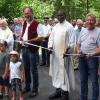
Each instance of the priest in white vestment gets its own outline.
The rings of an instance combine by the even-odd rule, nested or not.
[[[62,100],[69,100],[69,98],[68,94],[70,90],[70,88],[75,89],[74,72],[72,65],[71,57],[65,57],[65,58],[63,57],[64,53],[68,53],[68,49],[71,50],[71,49],[74,45],[74,30],[72,25],[67,21],[66,20],[66,15],[64,11],[63,10],[59,10],[61,11],[58,11],[58,17],[59,23],[54,26],[51,34],[49,38],[48,47],[49,48],[53,50],[50,56],[50,74],[52,78],[52,83],[55,88],[56,88],[56,92],[48,98],[51,99],[57,98],[62,96]]]

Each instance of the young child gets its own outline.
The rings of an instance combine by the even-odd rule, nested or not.
[[[3,91],[4,93],[3,89],[5,89],[5,96],[8,97],[9,95],[8,94],[9,80],[8,75],[5,80],[3,77],[4,71],[7,64],[7,57],[8,59],[7,54],[8,56],[7,51],[7,42],[3,40],[0,40],[0,99],[3,98]]]
[[[10,79],[12,90],[12,99],[10,100],[16,100],[16,88],[18,88],[19,92],[19,100],[24,100],[23,94],[22,91],[22,84],[24,77],[24,70],[22,66],[22,63],[19,59],[19,55],[17,51],[11,51],[10,54],[10,61],[9,66],[6,67],[5,74],[5,78],[7,76],[9,71],[10,71],[9,75],[10,73]]]

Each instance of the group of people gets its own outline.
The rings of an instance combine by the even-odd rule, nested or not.
[[[20,95],[20,97],[19,95],[20,100],[23,100],[22,85],[21,87],[24,77],[24,70],[23,70],[24,68],[22,66],[22,61],[20,61],[18,52],[16,51],[14,51],[14,40],[15,32],[14,34],[8,26],[7,22],[5,18],[1,18],[3,19],[0,19],[0,99],[4,97],[7,97],[8,99],[9,95],[9,89],[11,85],[12,89],[12,100],[15,100],[16,96],[16,82],[17,84]],[[10,74],[9,72],[10,70]]]
[[[72,55],[75,51],[79,63],[78,66],[80,73],[81,88],[80,99],[78,100],[88,100],[88,75],[90,75],[92,82],[92,89],[93,93],[92,96],[92,100],[98,100],[99,94],[98,72],[99,63],[100,47],[100,28],[95,27],[96,21],[96,17],[92,14],[88,14],[86,17],[86,27],[84,28],[82,27],[83,23],[82,20],[78,19],[76,24],[75,25],[70,23],[66,20],[66,14],[64,10],[59,10],[57,14],[57,19],[58,19],[54,26],[51,26],[48,22],[48,18],[45,18],[45,24],[43,25],[37,21],[34,17],[33,11],[31,7],[26,7],[23,9],[23,13],[25,17],[25,20],[21,22],[21,24],[18,23],[18,19],[16,17],[14,20],[15,25],[12,25],[11,30],[9,29],[7,24],[5,20],[0,21],[0,98],[3,98],[3,94],[5,91],[5,96],[8,96],[9,87],[11,84],[12,90],[12,100],[16,100],[16,85],[18,89],[20,94],[19,96],[19,100],[24,100],[24,98],[23,94],[30,92],[29,98],[30,96],[30,98],[34,97],[38,95],[39,83],[37,63],[37,59],[39,55],[39,47],[40,45],[44,47],[46,47],[46,49],[42,49],[42,64],[39,65],[45,65],[50,66],[50,71],[49,73],[52,78],[52,85],[57,89],[54,93],[49,96],[49,99],[61,98],[61,100],[69,100],[69,93],[71,89],[75,89],[75,83],[74,66],[73,57]],[[21,52],[19,48],[20,45],[13,40],[17,40],[22,43],[20,49],[21,47]],[[22,86],[23,80],[25,83],[25,87],[22,91]],[[22,55],[22,60],[21,62],[20,56],[20,52]],[[30,45],[26,44],[28,43],[32,45]]]

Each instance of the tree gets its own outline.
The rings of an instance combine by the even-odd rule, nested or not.
[[[99,19],[100,15],[100,0],[0,0],[0,17],[4,16],[9,19],[10,22],[14,17],[18,17],[23,16],[23,12],[22,12],[24,7],[27,6],[31,6],[33,8],[35,17],[39,20],[42,21],[44,16],[53,17],[53,18],[57,16],[56,15],[59,9],[64,9],[67,15],[67,20],[80,18],[83,19],[84,19],[86,15],[88,12],[92,12],[96,14]]]
[[[15,17],[21,16],[20,15],[20,6],[19,6],[21,2],[21,0],[3,0],[1,2],[0,11],[1,13],[0,14],[1,18],[3,16],[9,20],[9,22]]]
[[[37,19],[41,21],[44,17],[45,16],[52,17],[52,14],[54,10],[53,4],[50,4],[45,2],[41,0],[25,0],[25,1],[21,3],[21,8],[22,10],[24,6],[29,6],[33,8],[34,14]]]

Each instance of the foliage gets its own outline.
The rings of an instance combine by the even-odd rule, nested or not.
[[[32,7],[34,12],[34,16],[39,20],[43,19],[44,17],[45,16],[52,17],[52,14],[54,10],[53,4],[52,3],[50,4],[45,2],[41,0],[27,0],[24,2],[22,2],[21,7],[22,10],[24,8],[22,7],[28,6]]]
[[[20,0],[0,0],[0,6],[1,4],[0,9],[1,14],[0,12],[0,17],[4,16],[6,18],[10,21],[15,17],[21,16],[20,15],[20,5],[19,7],[20,3]]]
[[[93,12],[99,19],[100,15],[100,0],[0,0],[0,17],[5,16],[7,19],[8,17],[10,22],[14,17],[18,17],[23,16],[23,7],[27,6],[31,6],[33,9],[35,17],[39,20],[42,21],[44,16],[52,17],[56,17],[56,14],[59,9],[64,9],[66,11],[67,17],[68,20],[73,19],[82,18],[83,20],[88,12]]]

